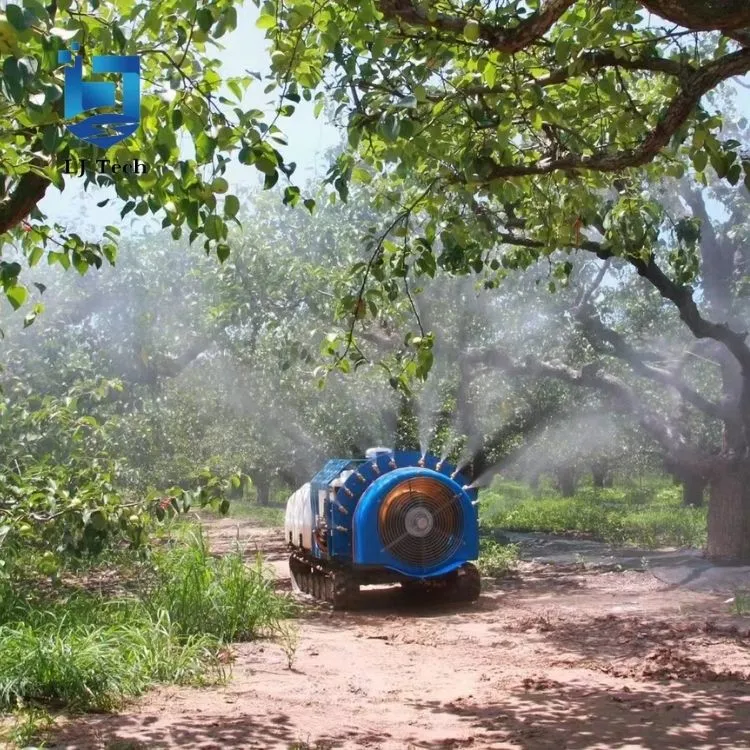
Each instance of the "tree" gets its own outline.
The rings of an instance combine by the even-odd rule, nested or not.
[[[113,202],[121,206],[120,215],[155,216],[179,238],[185,229],[191,240],[203,238],[205,250],[223,260],[229,255],[228,228],[236,219],[240,206],[238,197],[229,193],[225,167],[231,158],[255,167],[264,177],[267,188],[275,185],[282,173],[291,178],[295,166],[285,164],[277,148],[285,143],[275,122],[266,124],[256,102],[248,107],[246,94],[254,79],[251,75],[222,80],[217,59],[211,55],[223,36],[238,25],[234,0],[208,0],[198,6],[188,0],[167,0],[154,4],[117,0],[92,0],[87,11],[68,0],[58,0],[45,6],[38,0],[27,0],[22,4],[8,3],[2,21],[0,101],[0,254],[0,282],[11,305],[17,309],[31,296],[19,279],[24,261],[34,267],[46,254],[48,262],[83,272],[89,267],[115,262],[119,230],[110,225],[100,241],[91,242],[71,227],[49,225],[37,205],[52,186],[62,191],[67,183],[81,179],[85,188],[98,185],[110,194],[97,205]],[[77,140],[66,128],[63,119],[63,66],[58,63],[58,53],[74,42],[80,45],[87,66],[93,53],[139,55],[141,70],[141,119],[136,134],[106,149]],[[149,167],[148,174],[122,173],[97,162],[100,158],[124,166],[136,159]],[[300,199],[300,189],[290,184],[286,198],[291,204]],[[288,99],[299,100],[292,86],[285,92]],[[286,115],[294,108],[288,103],[277,114]],[[65,163],[74,176],[66,176]]]
[[[322,205],[314,218],[306,210],[289,211],[276,192],[243,195],[246,207],[239,216],[244,227],[229,234],[235,250],[221,267],[198,250],[173,245],[165,232],[128,238],[121,245],[117,268],[83,276],[60,274],[51,268],[39,269],[38,280],[46,284],[48,309],[33,326],[24,329],[19,318],[8,329],[4,347],[5,370],[0,385],[18,381],[37,394],[65,399],[70,389],[90,379],[119,377],[123,387],[99,404],[95,416],[110,425],[108,449],[119,461],[117,489],[141,497],[151,489],[173,486],[196,491],[210,474],[225,481],[238,474],[251,477],[259,503],[268,502],[272,483],[296,487],[309,479],[331,455],[362,455],[368,446],[392,440],[399,402],[382,368],[362,368],[356,381],[333,373],[327,390],[321,392],[314,371],[318,351],[324,346],[336,302],[331,290],[353,259],[365,217],[373,218],[367,201]]]
[[[750,183],[750,161],[737,138],[722,136],[724,99],[716,96],[722,84],[750,71],[750,11],[744,2],[729,0],[708,5],[690,0],[602,0],[550,0],[531,3],[443,2],[425,5],[407,0],[373,0],[351,8],[346,3],[265,3],[260,21],[275,46],[274,63],[279,81],[293,80],[322,99],[328,90],[338,104],[336,116],[348,126],[349,148],[332,168],[328,180],[345,198],[347,181],[381,175],[382,199],[399,215],[371,237],[369,259],[358,269],[362,293],[352,298],[349,314],[357,321],[363,293],[386,300],[390,281],[413,274],[478,273],[491,290],[510,272],[549,256],[564,279],[573,265],[556,251],[588,253],[602,261],[625,264],[664,302],[696,342],[704,342],[722,371],[722,398],[703,393],[686,370],[665,368],[658,352],[641,351],[585,304],[578,305],[579,319],[640,376],[678,396],[692,409],[723,425],[724,445],[717,456],[690,442],[681,427],[654,408],[652,391],[632,387],[621,377],[605,372],[595,356],[583,367],[533,358],[520,363],[501,350],[491,355],[494,366],[525,377],[546,378],[595,390],[617,410],[636,415],[649,436],[663,446],[672,465],[687,468],[710,483],[708,554],[715,558],[750,560],[750,348],[729,310],[711,302],[712,289],[728,284],[732,275],[726,252],[711,245],[709,222],[696,204],[673,218],[647,185],[685,177],[691,170],[705,186],[709,167],[727,184]],[[353,325],[342,341],[341,351],[352,352]],[[736,200],[746,200],[745,187],[739,186]]]

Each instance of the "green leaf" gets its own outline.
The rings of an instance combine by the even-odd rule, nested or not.
[[[352,172],[352,179],[356,182],[364,184],[370,184],[372,181],[372,176],[369,171],[361,167],[355,167]]]
[[[562,66],[569,62],[570,53],[572,48],[572,42],[568,40],[558,40],[555,46],[555,58],[558,65]]]
[[[37,246],[33,248],[28,257],[28,262],[30,267],[36,266],[43,256],[44,252],[42,247]]]
[[[239,213],[240,207],[240,202],[237,196],[230,194],[225,197],[224,206],[224,215],[228,218],[234,218]]]
[[[230,255],[230,249],[229,245],[222,243],[217,246],[217,256],[221,264],[223,263],[228,259]]]
[[[278,173],[275,169],[272,173],[268,173],[265,175],[264,186],[264,190],[269,190],[275,186],[278,181],[279,177]]]
[[[222,239],[225,233],[226,226],[221,218],[216,215],[206,217],[204,229],[207,239],[216,240]]]
[[[19,31],[23,31],[27,29],[29,25],[22,8],[14,4],[8,4],[5,10],[7,20],[13,27]]]
[[[729,169],[727,173],[726,178],[731,185],[737,185],[741,176],[742,172],[742,166],[738,163],[734,163]]]
[[[464,36],[468,41],[475,42],[479,40],[481,31],[479,22],[475,19],[471,19],[467,21],[464,27]]]
[[[292,206],[292,207],[296,206],[299,200],[300,196],[300,189],[295,186],[290,186],[285,189],[284,193],[283,204]]]
[[[256,27],[264,30],[272,28],[276,25],[276,18],[272,15],[261,15],[256,22]]]
[[[6,296],[14,310],[19,309],[26,301],[28,297],[28,290],[23,286],[13,286],[6,290]]]
[[[207,33],[210,29],[214,22],[214,19],[210,9],[205,7],[199,9],[196,15],[196,19],[199,27],[202,31]]]

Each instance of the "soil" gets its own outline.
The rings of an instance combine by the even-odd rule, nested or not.
[[[485,580],[480,602],[467,606],[413,605],[397,587],[365,590],[359,610],[341,614],[292,592],[280,531],[224,519],[207,523],[215,550],[228,550],[240,537],[252,558],[259,548],[277,575],[277,585],[302,603],[304,610],[291,670],[282,646],[266,641],[232,646],[231,679],[225,687],[205,689],[166,688],[155,690],[117,715],[91,715],[66,724],[50,747],[73,750],[135,750],[139,748],[275,748],[304,750],[308,748],[447,749],[604,750],[750,748],[750,618],[732,616],[727,600],[738,580],[750,582],[747,569],[717,569],[690,553],[665,553],[644,561],[630,551],[608,552],[606,561],[587,562],[586,555],[603,558],[602,549],[587,547],[583,559],[575,544],[540,536],[520,539],[525,558],[515,576],[498,581]]]

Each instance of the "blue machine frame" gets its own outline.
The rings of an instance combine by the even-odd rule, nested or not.
[[[311,500],[314,519],[318,514],[319,490],[326,490],[325,517],[328,527],[327,550],[322,550],[314,539],[312,552],[313,556],[371,568],[384,568],[412,578],[430,578],[444,575],[477,558],[479,545],[477,508],[474,504],[478,494],[475,489],[466,488],[467,480],[452,466],[432,455],[423,456],[417,451],[384,451],[373,458],[364,460],[336,459],[329,461],[311,481]],[[456,541],[449,556],[435,565],[428,567],[416,567],[396,558],[383,548],[378,531],[378,510],[384,497],[399,483],[411,477],[426,477],[436,478],[447,487],[459,501],[463,517],[461,539]],[[337,491],[332,501],[329,494],[330,483],[346,469],[355,471]]]

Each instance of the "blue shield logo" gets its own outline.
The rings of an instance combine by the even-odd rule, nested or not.
[[[105,149],[128,137],[138,128],[140,117],[140,60],[138,56],[111,55],[95,55],[92,59],[92,73],[97,74],[115,73],[122,75],[122,112],[95,114],[78,123],[67,125],[68,129],[80,139]],[[104,107],[116,108],[116,83],[109,81],[83,82],[82,56],[76,53],[75,60],[70,50],[58,51],[58,63],[74,63],[65,68],[64,93],[64,117],[68,120],[87,110]],[[79,45],[72,42],[71,50],[78,53]]]

